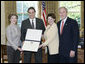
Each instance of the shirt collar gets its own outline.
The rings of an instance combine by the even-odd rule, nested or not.
[[[65,24],[65,21],[66,23],[67,17],[63,20]]]
[[[34,17],[34,19],[30,19],[31,22],[33,20],[34,23],[35,19]]]

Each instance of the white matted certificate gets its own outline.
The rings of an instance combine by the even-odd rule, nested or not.
[[[22,47],[22,50],[26,51],[30,51],[37,52],[38,50],[39,45],[41,40],[42,32],[42,30],[32,29],[27,29],[26,38],[25,36],[25,41]]]

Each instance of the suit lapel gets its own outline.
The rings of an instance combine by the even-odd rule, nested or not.
[[[59,23],[59,36],[60,34],[60,28],[61,20]]]
[[[38,23],[38,19],[36,17],[36,29],[38,29],[39,24]]]
[[[65,27],[67,27],[68,23],[68,17],[65,23],[63,28],[63,32],[62,33],[66,30]]]
[[[32,26],[29,19],[28,20],[28,24],[32,29]]]
[[[66,29],[64,28],[66,28],[68,24],[68,18],[69,20],[68,16],[67,19],[64,25],[62,33],[63,34]],[[59,36],[60,34],[60,29],[61,21],[60,19],[59,28]]]

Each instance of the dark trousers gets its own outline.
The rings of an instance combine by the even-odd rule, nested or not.
[[[32,53],[34,53],[35,63],[42,63],[42,49],[39,49],[38,52],[34,52],[24,51],[24,63],[31,63]]]
[[[7,53],[8,59],[8,63],[19,63],[20,57],[20,51],[16,50],[16,52],[11,46],[7,46]]]
[[[59,63],[59,54],[50,55],[49,52],[49,50],[47,46],[48,54],[47,52],[48,56],[47,54],[48,59],[48,63]]]
[[[59,55],[59,63],[77,63],[77,57],[76,56],[74,57],[66,57],[62,55]]]
[[[48,63],[59,63],[59,59],[58,54],[54,54],[56,55],[48,55]]]

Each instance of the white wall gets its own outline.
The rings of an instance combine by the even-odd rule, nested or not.
[[[4,44],[2,45],[6,44],[5,39],[5,30],[6,32],[5,27],[5,10],[4,1],[1,1],[1,44]]]

